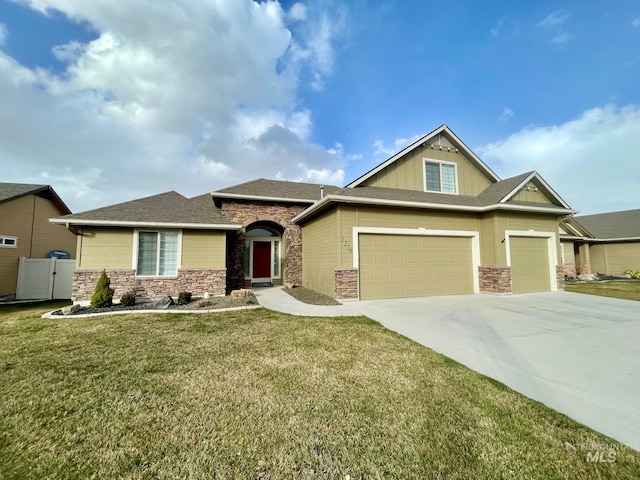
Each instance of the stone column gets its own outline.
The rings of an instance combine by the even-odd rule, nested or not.
[[[511,267],[489,267],[479,266],[479,289],[481,293],[498,293],[502,294],[507,293],[512,293],[511,276]]]
[[[577,269],[579,274],[591,274],[590,255],[589,244],[585,243],[579,245],[579,265],[577,265]]]
[[[352,269],[335,269],[335,298],[338,300],[359,300],[358,283],[358,269],[350,268]]]

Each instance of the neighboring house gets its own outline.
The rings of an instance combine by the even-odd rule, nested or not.
[[[74,259],[76,251],[76,237],[72,232],[48,222],[50,217],[64,215],[71,213],[69,209],[55,192],[51,186],[13,183],[0,183],[0,297],[13,296],[16,290],[20,257],[33,258],[46,258],[51,251],[58,250],[68,252]]]
[[[640,209],[614,212],[591,215],[577,216],[564,222],[561,226],[561,240],[564,251],[569,263],[573,254],[575,268],[573,274],[590,273],[605,275],[620,276],[627,270],[633,269],[640,270]]]
[[[575,213],[536,171],[502,180],[479,158],[444,124],[343,188],[259,179],[189,200],[174,192],[51,220],[78,228],[80,250],[76,273],[75,300],[87,300],[102,268],[108,270],[117,294],[134,289],[139,296],[175,295],[179,289],[189,290],[195,295],[216,294],[245,285],[260,284],[301,285],[340,299],[367,299],[488,292],[511,293],[556,290],[563,287],[564,271],[560,261],[559,221]],[[185,270],[201,273],[201,283],[185,281]],[[198,217],[193,219],[189,205],[198,205]],[[199,243],[191,239],[197,231]],[[148,259],[149,267],[140,259]]]

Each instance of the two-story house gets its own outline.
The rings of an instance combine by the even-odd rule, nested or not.
[[[51,220],[77,229],[79,237],[74,299],[87,300],[102,269],[111,275],[116,294],[133,291],[143,298],[190,291],[195,295],[217,294],[246,285],[301,285],[343,300],[479,293],[515,293],[556,290],[563,287],[564,274],[560,260],[559,226],[561,219],[575,213],[535,170],[502,180],[446,126],[441,126],[342,188],[260,179],[190,199],[172,192]]]

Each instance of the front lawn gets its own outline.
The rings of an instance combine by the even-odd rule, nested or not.
[[[587,428],[365,318],[300,318],[263,309],[215,314],[128,315],[42,320],[37,315],[43,307],[0,310],[0,478],[354,478],[573,478],[639,478],[640,455]],[[602,459],[614,459],[613,464],[586,461],[602,450]]]
[[[624,299],[635,300],[640,300],[640,280],[616,280],[614,281],[580,282],[567,282],[565,286],[565,290],[571,292],[595,295]]]

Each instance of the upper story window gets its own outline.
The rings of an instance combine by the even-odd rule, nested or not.
[[[151,231],[138,231],[137,254],[137,264],[136,275],[141,276],[176,276],[178,267],[178,232]]]
[[[0,235],[0,247],[11,248],[17,248],[17,237],[5,236]]]
[[[425,174],[425,191],[442,193],[457,194],[457,166],[455,163],[439,161],[435,160],[425,159],[425,166],[424,170]]]

